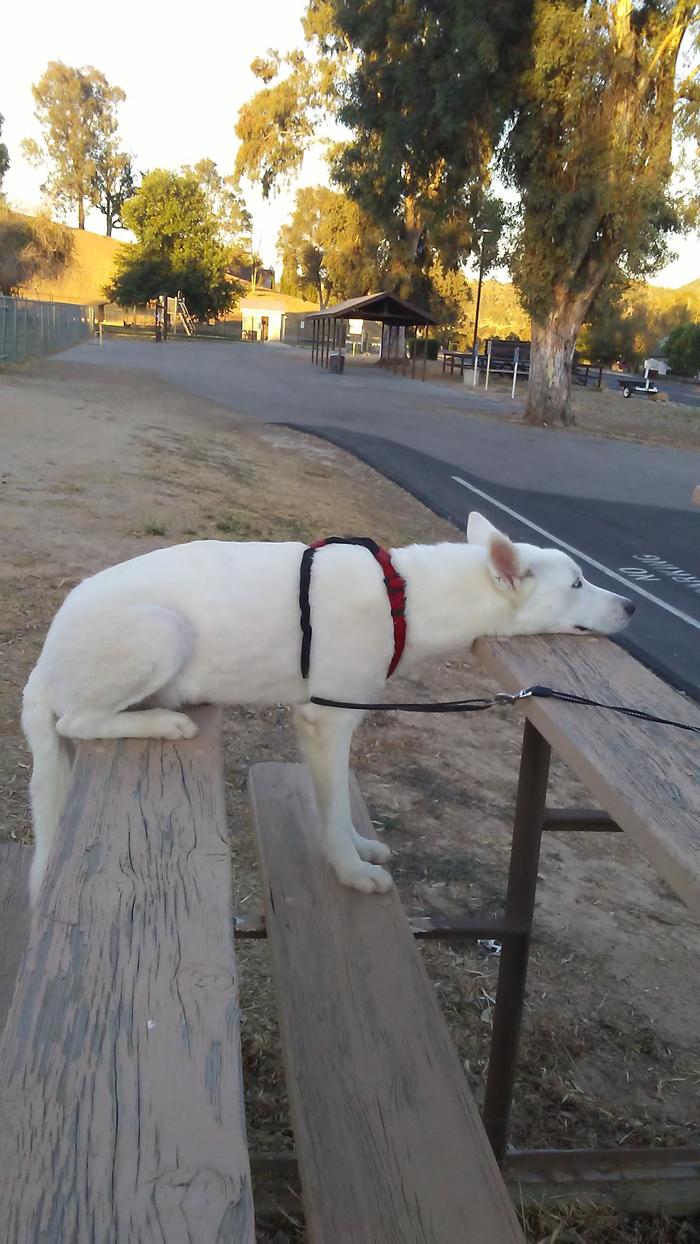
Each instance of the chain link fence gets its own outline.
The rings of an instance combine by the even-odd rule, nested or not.
[[[61,350],[86,338],[94,330],[94,308],[74,304],[38,301],[0,295],[0,366],[23,361],[29,357]]]

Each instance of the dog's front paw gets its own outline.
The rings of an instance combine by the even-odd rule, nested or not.
[[[387,845],[375,839],[371,839],[365,838],[353,831],[353,843],[362,861],[370,862],[374,864],[384,864],[388,862],[391,857],[391,850]]]
[[[170,740],[190,739],[198,735],[198,726],[185,714],[165,709],[162,710],[152,710],[158,717],[153,723],[155,732],[154,737]]]
[[[373,864],[358,859],[356,864],[346,864],[335,868],[336,875],[341,884],[364,893],[387,893],[392,887],[393,881],[389,873],[384,869]]]

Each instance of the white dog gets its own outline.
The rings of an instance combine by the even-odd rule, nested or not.
[[[308,678],[302,677],[300,662],[300,572],[303,544],[203,541],[154,551],[98,573],[74,588],[58,611],[24,693],[22,725],[33,754],[31,794],[36,846],[30,881],[32,901],[36,902],[70,780],[70,746],[65,740],[134,737],[177,739],[193,737],[197,728],[179,707],[197,704],[294,704],[296,729],[311,771],[322,823],[325,854],[341,882],[364,892],[387,891],[392,879],[382,866],[391,855],[386,845],[360,837],[352,826],[348,788],[349,753],[353,730],[363,714],[309,704],[311,695],[355,702],[377,701],[384,688],[395,641],[383,570],[368,550],[354,545],[327,546],[316,552],[309,597],[313,634]],[[426,657],[444,657],[470,648],[477,636],[587,631],[609,634],[624,627],[635,607],[628,600],[587,583],[577,565],[562,551],[513,543],[476,512],[468,519],[468,544],[415,545],[391,552],[392,563],[405,583],[406,642],[399,668],[408,672]]]

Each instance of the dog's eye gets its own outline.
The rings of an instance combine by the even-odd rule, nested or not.
[[[579,577],[572,585],[572,589],[581,589],[583,585],[583,580]]]

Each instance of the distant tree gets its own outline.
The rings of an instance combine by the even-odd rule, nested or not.
[[[4,177],[9,167],[9,155],[7,147],[4,143],[0,142],[0,196],[2,193],[2,185]],[[0,113],[0,133],[1,135],[4,122],[4,118]]]
[[[442,0],[429,6],[416,0],[397,6],[394,0],[310,0],[302,23],[310,53],[296,51],[284,57],[273,51],[250,66],[264,86],[240,111],[236,131],[240,143],[235,172],[261,184],[264,195],[299,171],[305,152],[316,139],[321,121],[328,117],[345,125],[350,138],[329,148],[333,179],[381,229],[392,289],[425,304],[437,297],[429,276],[436,262],[444,272],[456,272],[478,246],[481,228],[490,228],[486,270],[495,259],[504,212],[488,193],[482,167],[503,118],[503,88],[522,59],[521,36],[529,5],[503,0],[496,6],[480,0],[481,14],[465,14],[463,0]],[[495,67],[497,82],[487,89],[483,77],[486,66]]]
[[[108,140],[100,145],[95,162],[95,172],[93,181],[94,203],[97,209],[105,216],[106,228],[106,236],[111,236],[115,228],[123,229],[122,212],[124,205],[135,193],[136,188],[131,157],[125,152],[118,150],[119,142]]]
[[[253,66],[264,86],[239,114],[237,171],[261,182],[264,192],[296,170],[316,134],[323,105],[350,132],[331,160],[334,178],[381,226],[405,273],[413,262],[413,289],[420,293],[435,255],[446,270],[455,269],[475,248],[488,211],[500,215],[490,198],[489,183],[497,167],[518,196],[510,268],[522,302],[532,319],[532,347],[527,418],[530,422],[570,421],[571,366],[576,339],[596,296],[618,264],[629,277],[649,274],[665,261],[669,236],[688,225],[698,210],[696,197],[680,198],[673,190],[674,136],[696,145],[700,130],[700,89],[697,62],[700,4],[691,0],[499,0],[401,0],[309,0],[303,25],[310,54],[270,55]]]
[[[601,290],[595,300],[579,335],[577,347],[590,362],[601,364],[609,364],[620,361],[627,367],[636,367],[644,355],[643,326],[638,308],[634,309],[626,299],[628,284],[619,270]]]
[[[36,106],[35,115],[43,130],[43,146],[32,140],[25,140],[23,147],[26,157],[35,164],[48,166],[49,173],[42,190],[59,210],[77,209],[79,229],[84,229],[86,205],[99,205],[107,165],[112,162],[116,141],[116,107],[126,96],[119,87],[111,86],[104,75],[92,66],[74,68],[57,61],[51,61],[39,82],[32,89]],[[110,208],[107,221],[114,219]],[[110,185],[114,185],[114,178],[109,176]]]
[[[672,371],[681,376],[696,376],[700,371],[700,321],[681,325],[671,331],[664,343],[665,355]]]
[[[317,300],[321,309],[330,302],[364,294],[378,289],[382,279],[381,249],[384,236],[357,204],[342,193],[320,186],[302,188],[297,192],[294,211],[288,224],[280,229],[278,244],[283,263],[282,288]]]
[[[145,175],[139,188],[123,209],[124,226],[133,231],[137,239],[136,246],[125,248],[118,258],[115,277],[107,292],[108,296],[122,305],[145,302],[162,294],[174,296],[178,291],[182,292],[193,315],[201,320],[221,314],[234,305],[240,293],[241,285],[228,277],[229,254],[219,235],[219,227],[206,196],[194,172],[177,173],[158,169]]]
[[[44,216],[29,218],[14,213],[0,206],[0,294],[12,295],[29,286],[36,280],[51,280],[59,276],[70,261],[73,251],[73,237],[68,227],[56,224]]]
[[[241,244],[243,240],[250,240],[252,232],[252,218],[246,206],[242,192],[234,177],[221,175],[215,162],[206,158],[199,161],[191,169],[187,166],[182,169],[183,173],[193,173],[206,196],[210,213],[218,224],[222,240],[227,243]]]
[[[282,58],[276,50],[270,50],[266,57],[256,58],[251,65],[252,73],[264,84],[262,89],[240,108],[236,126],[236,134],[240,141],[234,173],[237,178],[244,176],[260,184],[264,197],[268,197],[278,182],[287,182],[300,171],[304,154],[315,137],[318,124],[330,108],[334,92],[335,70],[321,83],[316,67],[299,51]],[[312,10],[324,8],[311,0],[304,21],[307,37],[315,37],[308,31],[315,20]]]
[[[627,277],[646,276],[667,260],[669,235],[685,226],[687,204],[672,192],[673,137],[697,136],[699,94],[693,67],[688,77],[682,72],[681,47],[697,34],[698,4],[683,0],[610,0],[574,5],[548,0],[534,7],[529,62],[517,86],[512,128],[503,149],[503,168],[520,197],[523,215],[510,262],[514,281],[533,320],[529,398],[526,418],[531,422],[572,421],[570,410],[571,363],[577,336],[600,290],[619,267]]]

